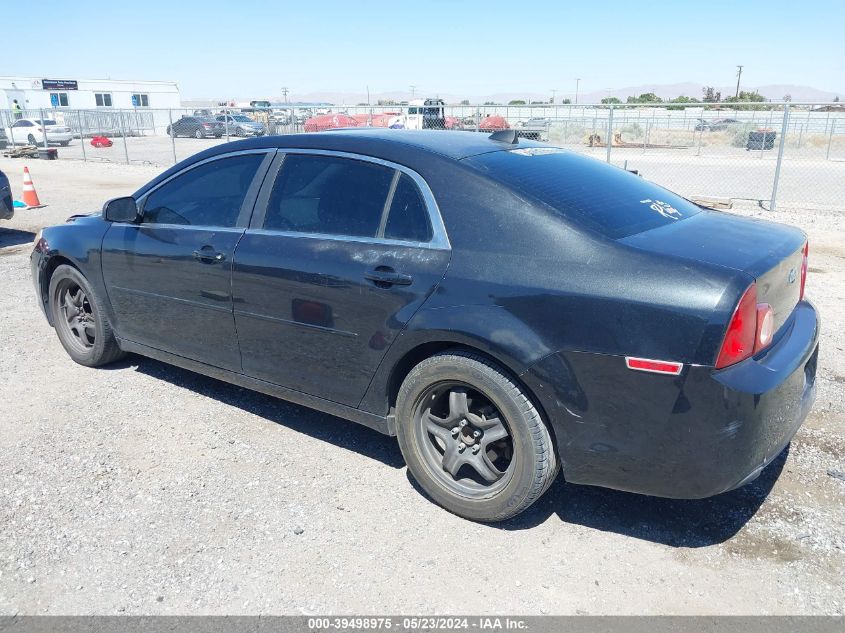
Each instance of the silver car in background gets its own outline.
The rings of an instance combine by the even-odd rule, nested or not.
[[[243,114],[234,114],[232,115],[220,115],[216,117],[216,120],[228,126],[228,134],[236,136],[263,136],[266,132],[266,128],[262,123],[257,122]]]

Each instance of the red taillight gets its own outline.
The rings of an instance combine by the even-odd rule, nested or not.
[[[757,318],[756,283],[752,283],[744,293],[737,306],[729,323],[715,366],[718,369],[737,363],[749,357],[754,353],[757,329]]]
[[[803,253],[803,257],[800,276],[800,293],[799,300],[803,300],[805,295],[805,287],[808,269],[808,265],[809,245],[807,241],[804,247]]]

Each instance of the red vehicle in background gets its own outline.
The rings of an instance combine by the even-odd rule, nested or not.
[[[344,114],[325,114],[313,117],[305,121],[304,128],[304,132],[318,132],[333,129],[356,127],[361,125],[357,119]]]

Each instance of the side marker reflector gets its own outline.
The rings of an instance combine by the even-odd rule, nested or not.
[[[668,375],[679,375],[683,367],[682,363],[630,357],[625,357],[626,365],[628,369]]]

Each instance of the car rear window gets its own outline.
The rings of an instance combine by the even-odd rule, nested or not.
[[[689,201],[632,173],[605,163],[561,149],[545,147],[533,147],[487,153],[465,159],[470,165],[522,195],[542,202],[569,221],[613,239],[617,239],[678,221],[696,214],[700,209]]]

